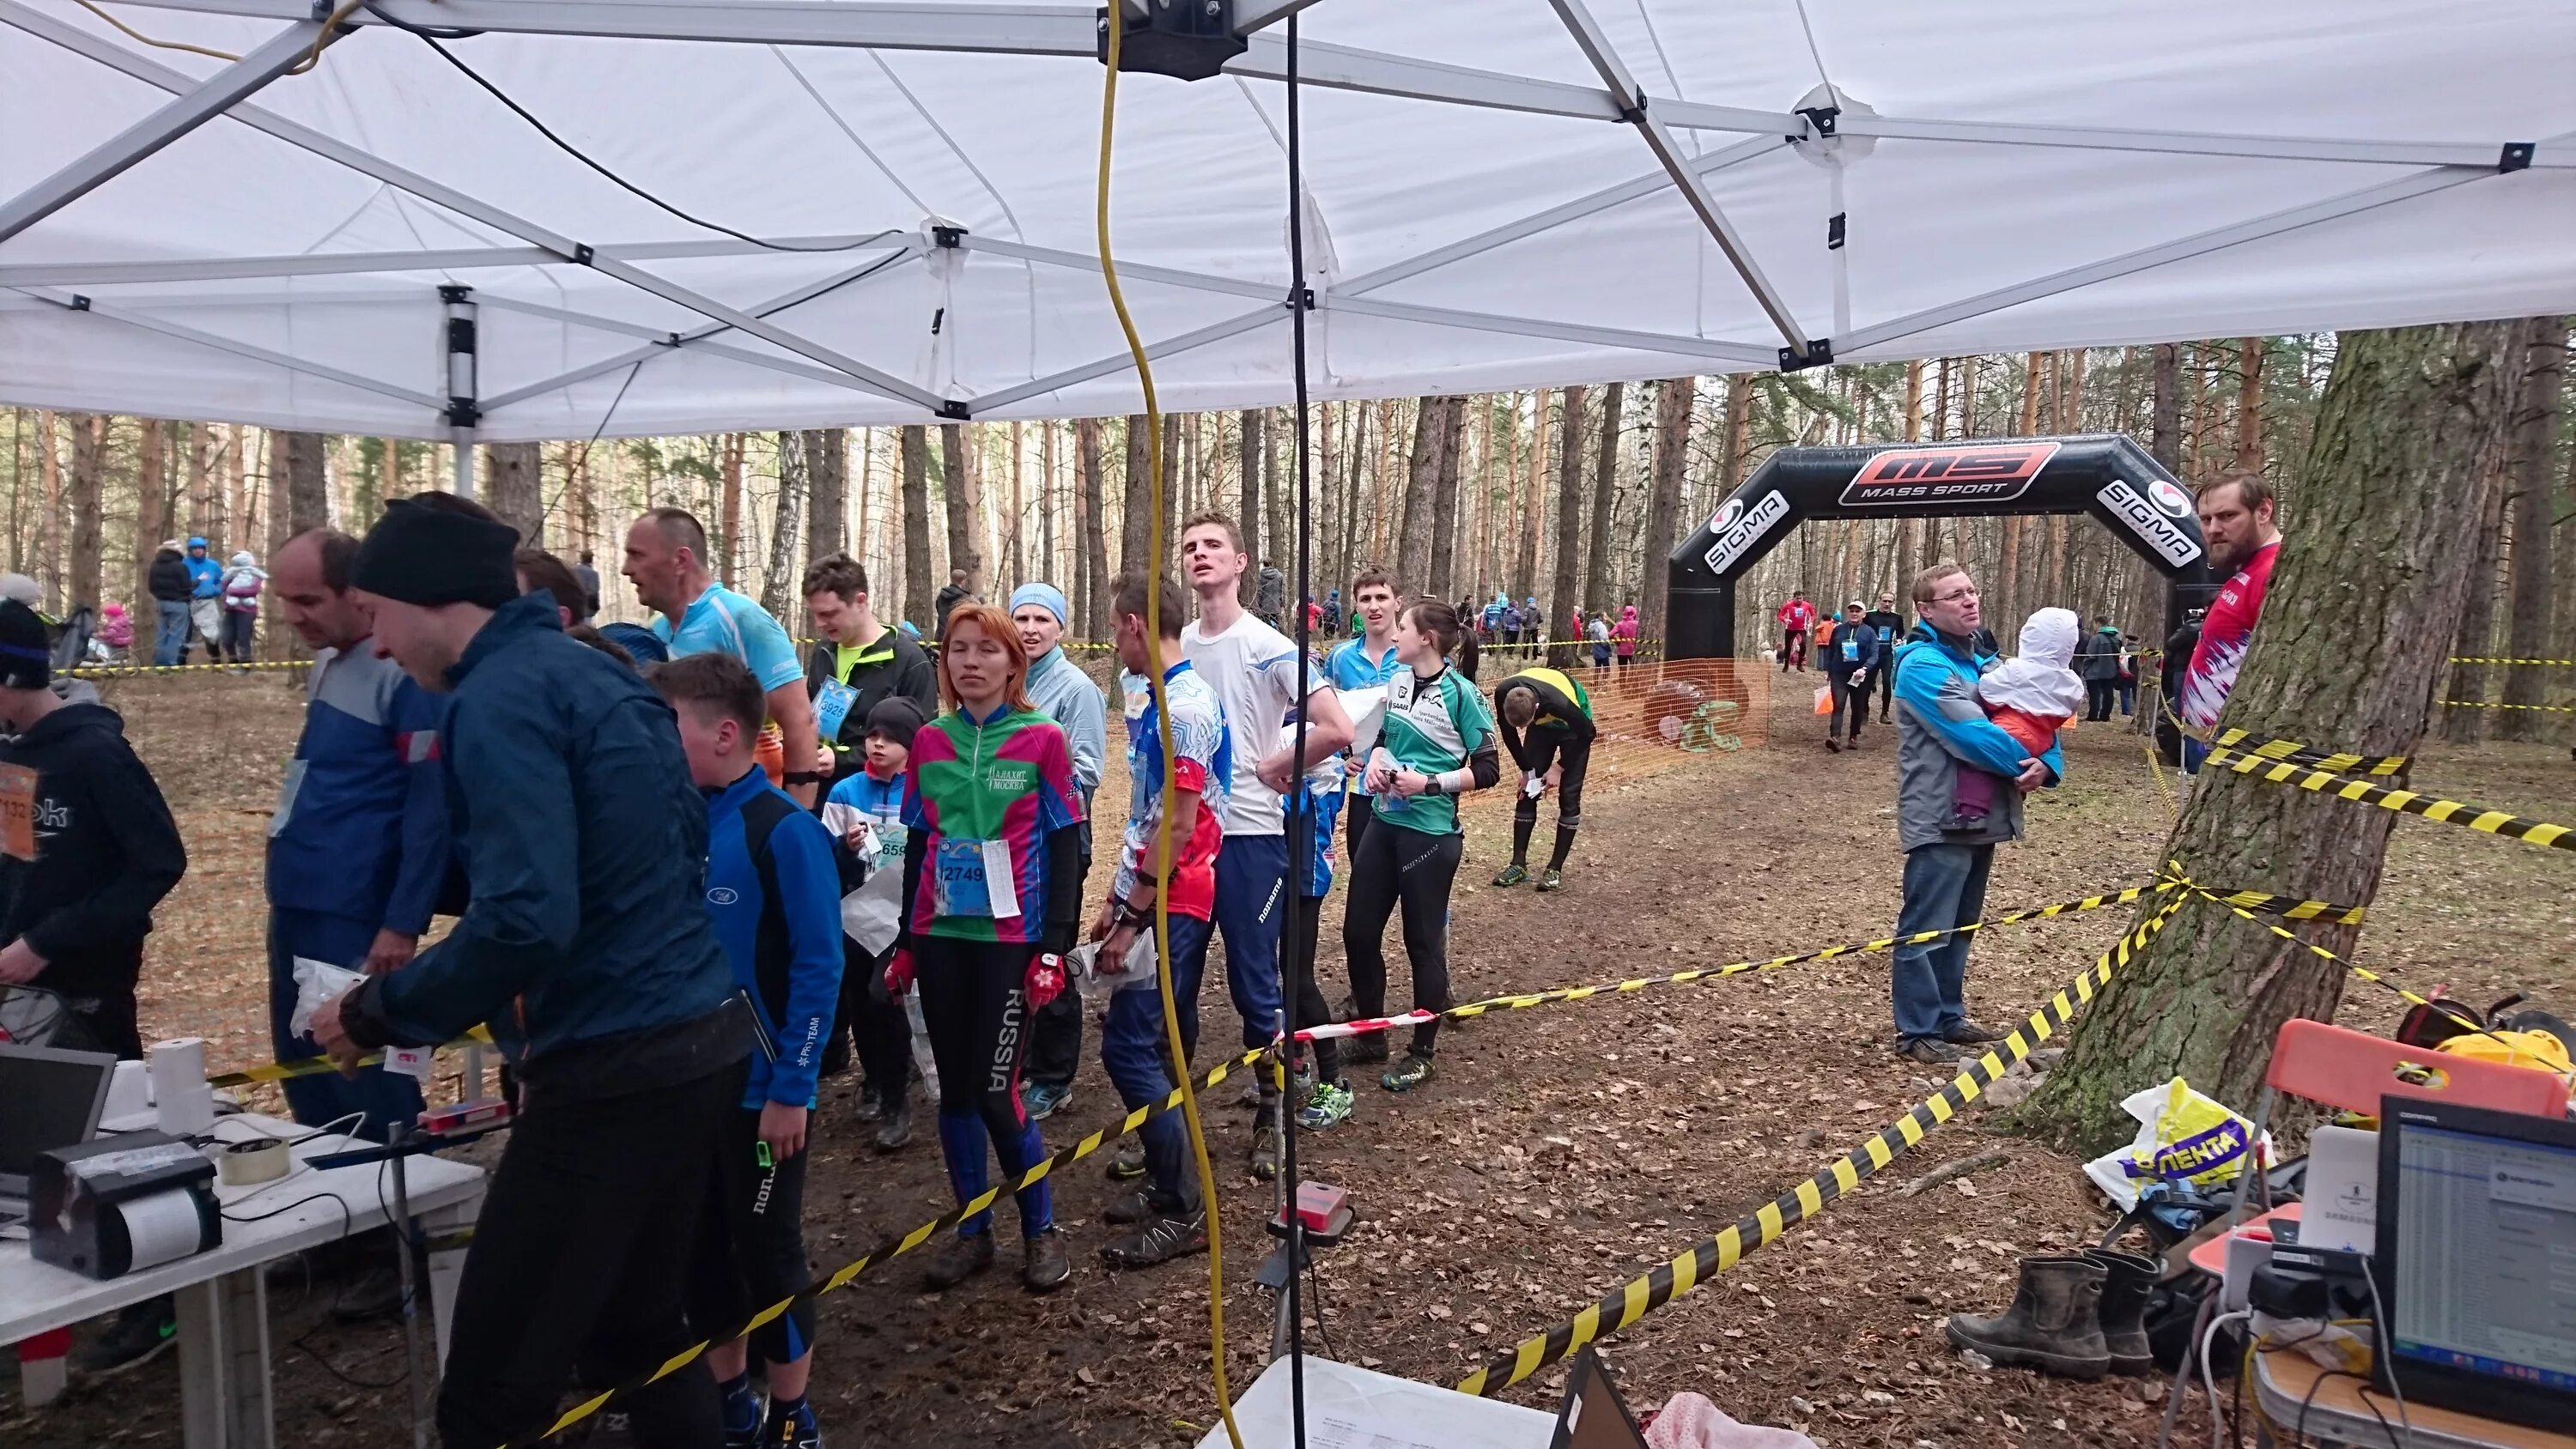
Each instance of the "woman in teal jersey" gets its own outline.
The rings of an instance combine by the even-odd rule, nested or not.
[[[1363,1018],[1384,1015],[1386,965],[1381,938],[1389,916],[1400,908],[1416,1009],[1438,1011],[1451,1005],[1446,952],[1450,892],[1464,851],[1455,797],[1493,786],[1500,776],[1495,727],[1479,690],[1472,682],[1476,646],[1453,606],[1435,599],[1417,599],[1400,617],[1395,636],[1399,669],[1389,681],[1387,711],[1364,776],[1376,817],[1350,862],[1344,941],[1356,1009]],[[1430,1079],[1438,1023],[1417,1025],[1408,1055],[1381,1078],[1387,1091],[1405,1092]]]

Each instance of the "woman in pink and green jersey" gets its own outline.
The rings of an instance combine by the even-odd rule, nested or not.
[[[1023,1111],[1020,1082],[1031,1014],[1066,986],[1061,955],[1073,942],[1080,909],[1080,801],[1067,738],[1024,692],[1028,660],[1011,619],[997,607],[968,603],[951,613],[939,665],[943,712],[915,735],[909,762],[912,786],[902,811],[908,834],[902,919],[886,982],[897,998],[915,979],[940,1083],[939,1137],[953,1191],[961,1205],[986,1190],[986,1141],[1013,1178],[1047,1156],[1037,1125]],[[1022,1283],[1030,1292],[1051,1292],[1070,1276],[1068,1253],[1052,1220],[1049,1186],[1043,1181],[1016,1194],[1026,1251]],[[990,1213],[977,1213],[925,1266],[924,1281],[933,1291],[952,1287],[992,1265]]]

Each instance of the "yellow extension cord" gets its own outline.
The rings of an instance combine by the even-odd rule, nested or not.
[[[1208,1238],[1211,1359],[1217,1403],[1232,1449],[1243,1449],[1243,1440],[1234,1417],[1228,1383],[1224,1327],[1221,1210],[1197,1101],[1178,1027],[1169,963],[1169,887],[1173,842],[1169,803],[1176,786],[1176,765],[1161,653],[1161,578],[1167,543],[1160,413],[1147,354],[1124,301],[1112,257],[1109,215],[1112,149],[1123,27],[1114,8],[1108,28],[1096,200],[1097,250],[1106,288],[1140,378],[1147,431],[1146,449],[1151,490],[1145,625],[1148,684],[1156,713],[1158,739],[1162,757],[1161,812],[1155,841],[1156,888],[1154,929],[1167,1048],[1178,1070],[1180,1092],[1202,1198]]]
[[[150,47],[189,53],[238,64],[240,55],[182,42],[162,40],[145,34],[126,24],[90,0],[76,0],[83,8],[134,40]],[[329,17],[304,60],[282,74],[289,77],[304,74],[317,66],[322,50],[337,37],[341,24],[362,5],[363,0],[345,0]]]

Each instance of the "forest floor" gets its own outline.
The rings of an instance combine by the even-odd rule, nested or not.
[[[1319,1266],[1308,1347],[1390,1373],[1443,1385],[1772,1198],[1886,1125],[1948,1078],[1890,1054],[1884,955],[1858,955],[1714,982],[1489,1015],[1445,1032],[1440,1078],[1420,1096],[1392,1098],[1365,1078],[1352,1122],[1302,1142],[1306,1175],[1351,1189],[1361,1223]],[[2112,1218],[2072,1158],[1990,1134],[1971,1112],[1773,1246],[1605,1343],[1626,1398],[1641,1411],[1689,1388],[1744,1420],[1798,1426],[1828,1446],[2152,1444],[2162,1388],[1972,1368],[1940,1340],[1945,1315],[2007,1303],[2019,1255],[2091,1241]],[[1507,855],[1508,808],[1493,800],[1472,811],[1452,940],[1457,999],[1787,954],[1886,934],[1900,900],[1891,816],[1894,736],[1877,725],[1858,754],[1826,754],[1800,688],[1783,687],[1766,747],[1599,778],[1565,892],[1547,897],[1484,885]],[[1066,1291],[1030,1300],[1008,1268],[941,1296],[920,1291],[916,1262],[899,1259],[824,1299],[814,1394],[828,1432],[842,1446],[1187,1446],[1213,1423],[1203,1258],[1126,1276],[1097,1265],[1110,1189],[1091,1159],[1062,1173],[1054,1197],[1078,1266]],[[287,684],[216,677],[120,684],[112,698],[170,797],[193,849],[190,875],[160,914],[143,1006],[146,1033],[213,1035],[221,1060],[252,1060],[264,1038],[259,827],[294,735],[300,694]],[[2400,823],[2358,959],[2419,991],[2441,981],[2474,1003],[2521,989],[2564,1010],[2576,1000],[2567,861],[2521,843],[2411,818]],[[2113,725],[2069,739],[2070,780],[2033,800],[2028,841],[1997,859],[1989,915],[2152,880],[2171,818],[2136,737]],[[398,1327],[333,1323],[328,1287],[271,1297],[280,1442],[345,1449],[393,1449],[408,1442]],[[949,1205],[932,1132],[890,1158],[873,1153],[847,1077],[826,1084],[806,1211],[811,1255],[827,1271]],[[2117,908],[2003,928],[1978,937],[1969,986],[1975,1017],[2014,1023],[2107,948],[2132,918]],[[0,1383],[0,1442],[26,1449],[176,1441],[176,1383],[173,1355],[31,1413]],[[1271,1313],[1253,1277],[1271,1195],[1242,1172],[1250,1120],[1230,1081],[1208,1100],[1225,1209],[1229,1368],[1238,1393],[1262,1367]],[[2418,785],[2547,820],[2576,821],[2576,769],[2561,746],[2426,747]],[[1114,1094],[1088,1061],[1071,1105],[1045,1132],[1059,1146],[1117,1116]],[[1911,1198],[1897,1188],[1936,1166],[2001,1147],[2010,1162]],[[2358,982],[2343,997],[2346,1024],[2385,1032],[2401,1003]],[[1233,1040],[1232,1011],[1212,983],[1203,1060]],[[1338,998],[1338,890],[1327,907],[1326,994]],[[1508,1395],[1552,1408],[1564,1380],[1557,1368]],[[2275,788],[2225,777],[2214,788]],[[2196,1406],[2183,1435],[2207,1433]]]

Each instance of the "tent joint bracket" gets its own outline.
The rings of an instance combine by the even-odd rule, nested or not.
[[[2508,174],[2527,169],[2533,162],[2536,152],[2536,143],[2530,142],[2506,143],[2502,146],[2496,170],[2498,174]]]
[[[1795,113],[1806,120],[1808,127],[1808,136],[1817,139],[1829,139],[1836,136],[1839,108],[1833,105],[1798,109]],[[1805,139],[1793,136],[1792,140]]]
[[[70,300],[70,309],[76,312],[87,312],[91,310],[91,298],[84,294],[74,293]]]
[[[969,231],[966,227],[954,225],[933,225],[930,229],[935,247],[942,249],[960,249]]]
[[[970,421],[972,417],[969,404],[963,400],[951,399],[941,403],[936,415],[944,420],[964,422]]]
[[[576,243],[570,257],[575,264],[587,267],[594,266],[595,250],[590,244]]]
[[[1778,370],[1784,373],[1797,371],[1816,366],[1830,365],[1833,361],[1833,347],[1830,339],[1807,339],[1799,348],[1785,347],[1778,349]]]

